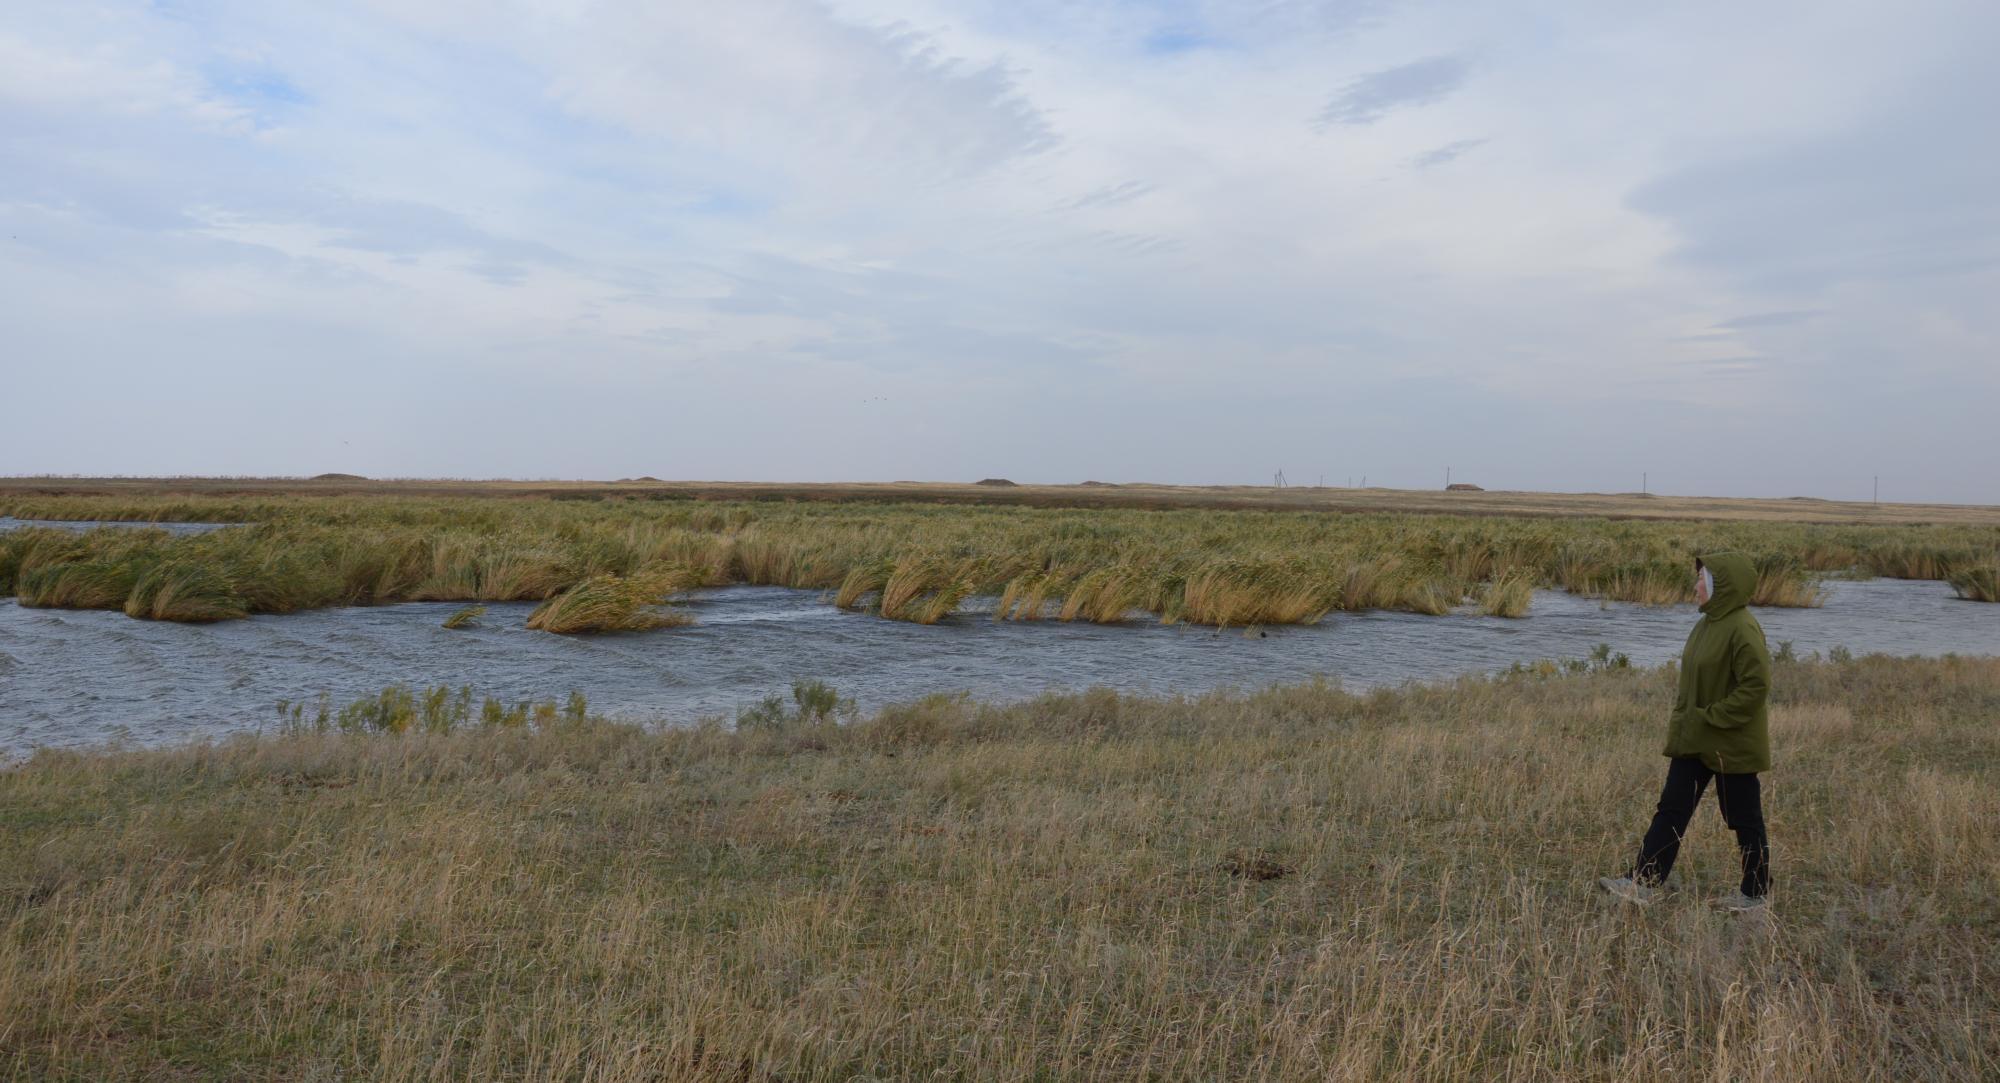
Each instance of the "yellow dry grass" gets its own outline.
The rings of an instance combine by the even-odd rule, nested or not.
[[[1664,670],[1485,679],[1359,694],[1314,685],[1173,701],[1088,693],[997,708],[941,696],[848,725],[654,732],[596,721],[363,735],[309,731],[163,751],[47,753],[0,776],[0,1075],[25,1079],[285,1078],[290,1079],[1361,1079],[1992,1079],[1999,1070],[2000,732],[1992,724],[2000,660],[1779,663],[1773,721],[1780,765],[1766,778],[1777,900],[1769,920],[1725,918],[1700,903],[1733,883],[1734,851],[1710,803],[1700,813],[1677,876],[1687,889],[1644,911],[1619,910],[1593,888],[1628,860],[1664,772],[1656,747],[1673,684]]]

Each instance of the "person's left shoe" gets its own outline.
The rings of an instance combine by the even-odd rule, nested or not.
[[[1768,898],[1764,896],[1746,896],[1739,889],[1713,900],[1711,905],[1718,910],[1733,913],[1761,912],[1768,909]]]
[[[1659,894],[1661,889],[1638,882],[1632,876],[1600,877],[1599,884],[1602,889],[1613,896],[1633,906],[1644,907],[1650,905]]]

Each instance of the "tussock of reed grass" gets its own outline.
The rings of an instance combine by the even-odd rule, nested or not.
[[[1349,565],[1340,575],[1339,608],[1349,611],[1390,608],[1396,603],[1399,592],[1400,561],[1392,558],[1382,561],[1359,562]]]
[[[1080,619],[1094,623],[1108,624],[1126,621],[1139,606],[1144,593],[1144,584],[1139,574],[1132,569],[1118,566],[1110,566],[1085,573],[1068,587],[1058,612],[1058,619],[1067,622]]]
[[[1862,565],[1876,575],[1888,578],[1930,580],[1946,580],[1955,560],[1964,558],[1963,552],[1897,540],[1870,548],[1862,554]]]
[[[145,569],[143,565],[129,560],[101,559],[40,566],[21,571],[17,579],[18,602],[26,607],[95,609],[121,608]]]
[[[579,634],[651,630],[691,623],[691,616],[660,607],[674,588],[670,581],[657,576],[623,577],[603,575],[590,578],[549,599],[531,613],[526,627],[561,634]]]
[[[484,615],[487,611],[487,607],[483,605],[470,605],[457,610],[448,616],[442,623],[442,628],[454,630],[466,628],[476,624]]]
[[[1799,559],[1781,554],[1765,555],[1756,561],[1758,580],[1753,590],[1751,605],[1756,606],[1803,608],[1817,607],[1823,603],[1823,588],[1817,580],[1809,577]]]
[[[1481,612],[1486,615],[1508,618],[1521,618],[1527,615],[1532,602],[1534,583],[1525,573],[1512,572],[1481,585],[1478,595]]]
[[[1952,572],[1948,581],[1958,596],[1963,599],[1989,603],[2000,602],[2000,560],[1979,564],[1968,564]]]
[[[140,619],[201,623],[238,619],[248,616],[248,605],[231,582],[206,565],[182,560],[170,560],[152,568],[138,578],[123,606],[126,615]]]
[[[1278,565],[1250,565],[1238,562],[1227,562],[1203,568],[1186,578],[1181,604],[1173,615],[1178,619],[1220,627],[1262,624],[1312,624],[1339,605],[1341,583],[1313,568]]]
[[[979,574],[976,562],[968,559],[921,552],[906,555],[897,561],[880,587],[878,610],[883,617],[932,625],[947,615],[974,590]]]
[[[1060,607],[1051,613],[1051,605],[1065,596],[1078,576],[1065,568],[1045,571],[1027,571],[1007,581],[995,613],[996,619],[1034,621],[1060,615]]]
[[[1415,613],[1436,616],[1446,615],[1463,601],[1466,595],[1463,585],[1456,581],[1438,578],[1427,577],[1406,581],[1400,598],[1401,607]]]
[[[1676,874],[1684,890],[1639,913],[1609,906],[1593,881],[1629,861],[1664,769],[1656,749],[1673,677],[1655,669],[1504,677],[1354,694],[1323,684],[1168,701],[1085,692],[1000,707],[942,695],[838,726],[786,709],[759,725],[654,731],[548,712],[489,722],[469,691],[407,689],[369,700],[342,725],[163,751],[46,752],[0,779],[0,1075],[39,1079],[275,1078],[904,1079],[1983,1079],[2000,1063],[1993,900],[2000,891],[2000,733],[1990,724],[2000,660],[1865,660],[1777,665],[1771,726],[1782,757],[1765,790],[1776,855],[1772,920],[1729,919],[1701,904],[1735,882],[1733,842],[1712,813],[1699,815]]]
[[[879,560],[871,563],[854,567],[843,577],[835,599],[836,606],[843,609],[858,609],[868,595],[880,593],[885,587],[896,566],[894,562]]]

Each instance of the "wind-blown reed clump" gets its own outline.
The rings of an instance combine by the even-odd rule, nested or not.
[[[1951,574],[1948,581],[1960,598],[1968,600],[1991,603],[2000,602],[2000,557],[1984,563],[1969,563],[1962,566]]]
[[[446,629],[455,630],[471,627],[479,621],[487,611],[487,607],[483,605],[472,605],[460,608],[451,614],[443,621],[441,626]]]
[[[1595,664],[1353,694],[1326,683],[1170,700],[1087,692],[998,707],[942,695],[845,723],[830,690],[757,712],[751,724],[652,729],[573,717],[554,702],[490,718],[471,690],[400,688],[266,736],[164,750],[50,751],[0,776],[0,1076],[35,1079],[282,1078],[291,1079],[1334,1079],[1987,1079],[2000,1061],[2000,925],[2000,730],[1991,724],[2000,660],[1777,662],[1770,728],[1784,758],[1773,915],[1725,917],[1702,904],[1735,884],[1734,841],[1713,815],[1699,817],[1674,875],[1681,889],[1642,912],[1615,907],[1594,882],[1629,862],[1656,793],[1670,673]]]
[[[1479,595],[1480,609],[1485,615],[1509,618],[1521,618],[1527,615],[1532,602],[1533,582],[1526,574],[1518,572],[1506,573],[1482,586]]]
[[[135,618],[197,623],[239,619],[248,615],[247,605],[232,583],[211,567],[183,559],[172,559],[155,566],[137,579],[123,606],[125,613]]]
[[[689,623],[692,619],[685,614],[661,608],[668,595],[677,589],[670,577],[658,575],[629,578],[601,574],[581,582],[543,603],[528,617],[527,628],[563,634],[574,634],[649,630]]]
[[[1799,608],[1818,607],[1823,602],[1823,588],[1804,574],[1803,564],[1798,558],[1783,554],[1767,554],[1755,560],[1758,576],[1750,603],[1755,606]]]
[[[1861,555],[1861,565],[1873,574],[1887,578],[1930,580],[1944,580],[1948,578],[1953,564],[1966,555],[1963,551],[1935,546],[1918,545],[1899,540],[1866,549]]]

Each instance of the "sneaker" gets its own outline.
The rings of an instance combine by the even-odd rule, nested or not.
[[[1744,895],[1739,889],[1713,900],[1711,904],[1716,909],[1733,913],[1740,913],[1762,911],[1768,907],[1768,898],[1763,896],[1752,897]]]
[[[1643,907],[1653,902],[1660,889],[1638,882],[1629,876],[1599,878],[1599,883],[1601,888],[1613,896],[1627,903]]]

